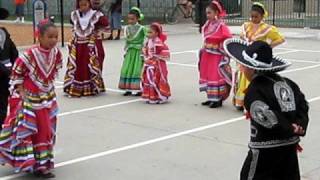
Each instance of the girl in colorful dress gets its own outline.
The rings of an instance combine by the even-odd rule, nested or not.
[[[126,91],[124,96],[132,95],[134,92],[136,96],[141,96],[140,87],[141,75],[143,66],[142,49],[146,34],[145,26],[140,25],[138,21],[142,20],[143,16],[139,8],[133,7],[130,11],[128,15],[128,21],[129,25],[125,28],[125,32],[126,40],[124,60],[121,72],[120,80],[119,84],[119,88]]]
[[[162,30],[162,26],[158,23],[152,23],[148,32],[148,40],[143,50],[145,58],[144,68],[143,72],[142,81],[142,98],[146,99],[147,103],[154,104],[161,104],[167,102],[169,97],[171,96],[170,87],[168,83],[168,78],[167,80],[168,72],[166,63],[170,58],[170,54],[168,46],[165,43],[167,37]]]
[[[53,147],[55,143],[56,127],[58,107],[57,106],[54,82],[59,70],[62,66],[62,55],[56,46],[58,39],[58,30],[53,23],[47,20],[40,23],[39,28],[39,39],[40,45],[32,47],[28,50],[20,57],[16,61],[13,67],[10,84],[9,112],[0,135],[0,164],[10,164],[15,170],[15,172],[33,172],[37,176],[45,178],[52,178],[55,176],[50,172],[54,168],[53,155]]]
[[[229,95],[230,89],[231,89],[232,77],[231,67],[229,65],[230,60],[225,54],[223,47],[223,42],[228,38],[232,37],[229,29],[222,19],[226,14],[221,3],[218,1],[214,0],[209,5],[206,10],[208,20],[203,27],[202,32],[204,39],[204,45],[200,52],[199,66],[200,76],[200,92],[205,91],[207,95],[208,100],[202,103],[202,105],[208,106],[211,108],[216,108],[221,107],[223,102]]]
[[[69,47],[69,55],[66,76],[65,74],[64,91],[72,97],[90,96],[98,94],[105,91],[104,83],[102,77],[102,67],[104,56],[104,51],[101,40],[101,37],[99,37],[99,29],[108,25],[108,20],[106,16],[104,16],[102,12],[91,9],[91,5],[90,0],[77,0],[77,9],[71,13],[71,21],[73,25],[73,38]]]
[[[254,2],[251,11],[251,21],[247,22],[242,25],[242,31],[240,35],[241,39],[251,43],[258,40],[266,42],[273,48],[281,44],[285,41],[283,36],[279,32],[276,27],[268,24],[264,22],[264,18],[268,17],[268,13],[263,4],[256,2]],[[237,70],[236,74],[236,78],[234,92],[235,94],[233,99],[233,103],[236,108],[241,111],[243,110],[245,91],[250,83],[248,79],[244,75],[244,74]]]

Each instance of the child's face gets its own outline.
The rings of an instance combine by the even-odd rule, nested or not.
[[[58,31],[56,27],[49,27],[44,33],[43,35],[40,35],[39,40],[41,46],[46,49],[51,49],[55,47],[58,41]]]
[[[259,24],[263,19],[262,13],[261,15],[259,12],[255,11],[251,11],[251,22],[255,24]]]
[[[79,3],[79,10],[82,12],[87,12],[90,8],[90,1],[88,0],[80,0]]]
[[[128,24],[133,25],[137,23],[138,22],[138,18],[133,14],[128,14]]]
[[[209,7],[207,7],[206,10],[207,19],[210,20],[215,20],[218,15],[218,12]]]
[[[152,39],[158,36],[158,32],[152,28],[151,27],[148,31],[147,37],[151,39]]]

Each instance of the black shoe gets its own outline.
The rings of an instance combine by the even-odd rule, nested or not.
[[[133,94],[129,91],[127,91],[122,95],[125,96],[129,96]]]
[[[113,40],[120,40],[120,36],[118,36]]]
[[[222,101],[218,101],[216,102],[211,102],[209,105],[210,108],[217,108],[222,107]]]
[[[211,104],[213,102],[211,101],[207,101],[200,103],[204,106],[207,106]]]
[[[139,92],[137,93],[133,96],[138,96],[136,97],[142,96],[142,92]]]
[[[106,39],[109,40],[113,40],[113,36],[111,35]]]
[[[235,108],[239,111],[243,112],[244,111],[244,107],[242,106],[236,106]]]
[[[57,177],[52,173],[50,172],[47,173],[44,173],[40,171],[37,171],[33,173],[34,175],[35,176],[39,178],[49,179]]]

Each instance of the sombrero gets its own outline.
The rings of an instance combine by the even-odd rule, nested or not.
[[[273,52],[271,46],[265,42],[261,41],[256,41],[251,44],[243,40],[236,38],[229,38],[224,43],[224,48],[227,54],[234,59],[239,63],[251,69],[262,72],[276,72],[281,71],[285,69],[291,65],[291,63],[277,56],[273,56]]]
[[[9,13],[6,9],[2,8],[0,8],[0,20],[6,19],[9,15]]]

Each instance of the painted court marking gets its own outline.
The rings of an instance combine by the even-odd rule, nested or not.
[[[224,121],[192,129],[176,133],[175,133],[165,136],[153,139],[122,147],[105,151],[87,156],[82,157],[67,161],[56,164],[55,168],[57,168],[74,164],[105,156],[122,152],[153,144],[164,141],[172,139],[186,135],[195,133],[214,128],[234,123],[245,119],[245,115],[240,117],[234,118]],[[22,174],[17,174],[6,176],[0,178],[2,180],[8,180],[24,176],[26,174],[20,173]],[[311,103],[316,101],[320,100],[320,96],[308,100],[310,104]]]
[[[278,49],[286,50],[288,51],[274,53],[274,55],[280,55],[293,53],[298,52],[315,52],[320,53],[320,51],[311,51],[295,49],[279,48],[275,48]],[[287,58],[285,59],[293,62],[304,63],[310,63],[315,64],[320,63],[319,61],[310,61],[306,60],[292,59],[287,59]],[[171,55],[179,55],[188,53],[192,53],[197,54],[198,52],[198,50],[186,50],[188,51],[184,51],[172,52]],[[179,63],[171,62],[169,60],[168,64],[179,65]],[[185,66],[187,67],[189,66],[185,64],[181,64],[181,66]],[[189,67],[191,67],[190,65]]]

